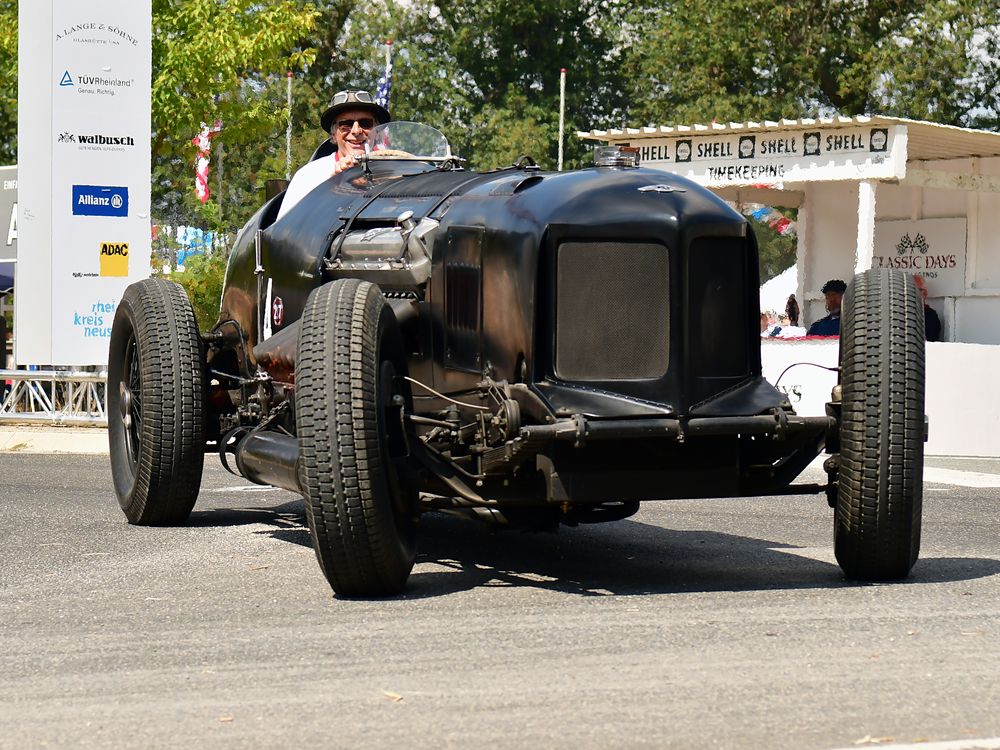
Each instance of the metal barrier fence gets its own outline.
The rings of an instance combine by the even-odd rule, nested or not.
[[[103,427],[107,425],[106,402],[106,386],[107,372],[40,370],[4,370],[0,371],[0,382],[4,383],[5,391],[9,380],[9,388],[0,405],[0,423],[43,424],[51,425]]]

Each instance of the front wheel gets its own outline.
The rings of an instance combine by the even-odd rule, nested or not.
[[[110,455],[114,485],[121,506],[130,523],[141,525],[175,525],[187,520],[198,496],[203,467],[205,442],[205,380],[201,341],[192,307],[182,286],[162,279],[148,279],[128,286],[116,311],[109,348],[107,397]]]
[[[917,559],[920,545],[924,435],[925,350],[922,299],[911,277],[900,271],[872,270],[856,275],[844,298],[840,354],[842,398],[839,483],[835,511],[835,554],[847,578],[863,580],[898,580],[906,577]]]
[[[344,596],[388,596],[402,591],[414,563],[416,531],[416,496],[396,470],[395,461],[405,453],[406,439],[400,417],[409,392],[399,384],[406,371],[401,339],[394,313],[376,285],[351,278],[329,283],[311,292],[303,314],[297,355],[295,408],[308,522],[317,559],[334,592]]]

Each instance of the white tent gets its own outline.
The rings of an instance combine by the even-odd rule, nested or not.
[[[789,295],[796,293],[797,283],[797,267],[794,265],[777,276],[764,283],[760,288],[760,307],[762,311],[773,312],[783,315]]]

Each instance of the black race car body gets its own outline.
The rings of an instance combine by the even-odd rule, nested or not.
[[[205,432],[195,437],[246,478],[304,494],[317,555],[334,589],[343,594],[398,591],[412,563],[411,532],[421,511],[470,508],[509,523],[573,523],[626,517],[644,500],[822,491],[837,505],[842,408],[839,385],[824,417],[800,417],[762,376],[758,319],[758,250],[745,218],[707,190],[678,176],[620,163],[554,174],[523,165],[480,174],[460,169],[454,159],[377,158],[330,178],[289,207],[281,194],[262,207],[240,232],[230,257],[218,324],[201,336]],[[829,483],[789,489],[789,483],[826,447]],[[351,529],[352,508],[375,525],[344,543],[344,528]],[[383,542],[397,551],[385,558],[377,549]],[[129,364],[127,342],[117,356]],[[369,473],[380,486],[362,487]]]

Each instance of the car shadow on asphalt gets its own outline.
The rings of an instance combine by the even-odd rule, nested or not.
[[[674,530],[630,519],[591,526],[561,527],[558,533],[498,530],[485,524],[431,512],[421,518],[416,564],[402,599],[432,598],[483,587],[513,586],[537,588],[587,596],[671,594],[688,592],[847,588],[867,585],[845,580],[829,548],[803,548],[764,539],[706,530]],[[264,525],[253,532],[281,541],[311,547],[303,501],[295,500],[271,507],[218,508],[193,511],[188,525],[199,527]],[[910,577],[897,585],[956,582],[1000,575],[1000,561],[988,558],[962,557],[932,557],[919,560]]]
[[[510,531],[496,533],[470,522],[436,515],[423,518],[417,564],[402,597],[409,599],[441,596],[485,586],[526,586],[587,596],[667,594],[688,592],[850,588],[865,585],[846,580],[832,558],[832,549],[801,548],[768,540],[707,530],[673,530],[632,520],[562,529],[557,534]],[[937,558],[920,559],[903,585],[965,581],[1000,574],[1000,561],[987,558]]]
[[[233,507],[215,508],[208,510],[196,510],[191,514],[187,525],[194,527],[223,527],[262,524],[266,527],[254,532],[277,540],[312,547],[305,514],[304,503],[300,498],[271,507]]]

